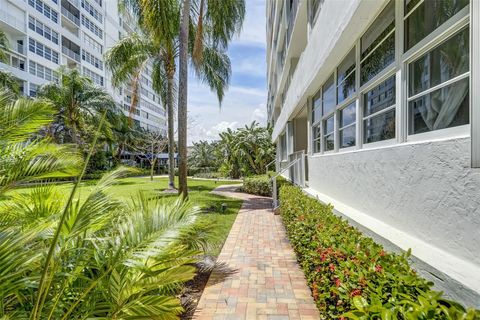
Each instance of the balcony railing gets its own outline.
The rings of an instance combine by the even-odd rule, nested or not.
[[[62,53],[68,56],[78,62],[80,62],[80,55],[77,53],[66,47],[62,46]]]
[[[23,32],[24,34],[26,31],[26,26],[25,22],[9,14],[4,8],[0,8],[0,20],[1,20],[13,27]]]
[[[75,24],[78,26],[80,26],[80,19],[72,14],[69,10],[62,6],[61,11],[64,16],[65,16]]]

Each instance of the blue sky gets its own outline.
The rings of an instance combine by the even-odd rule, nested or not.
[[[246,0],[247,10],[242,32],[230,45],[229,54],[232,65],[232,76],[230,85],[220,109],[215,94],[210,92],[209,88],[202,84],[192,76],[189,79],[188,106],[189,113],[188,144],[201,140],[213,140],[218,139],[218,133],[230,128],[234,129],[250,123],[254,120],[266,124],[266,98],[267,94],[266,85],[265,36],[265,0]]]

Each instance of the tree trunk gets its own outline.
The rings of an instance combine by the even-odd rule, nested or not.
[[[190,0],[184,0],[183,4],[180,31],[179,58],[179,65],[178,110],[178,136],[179,158],[179,192],[185,199],[188,195],[187,176],[187,101],[188,93],[187,89],[188,83],[188,31],[190,7]]]
[[[150,173],[150,180],[153,181],[154,172],[156,164],[156,157],[152,160],[151,164]]]
[[[175,175],[175,167],[174,154],[175,150],[174,141],[174,119],[173,96],[173,83],[174,71],[173,73],[169,70],[167,73],[168,78],[167,81],[167,115],[168,137],[168,152],[169,164],[168,168],[169,174],[169,188],[175,188],[175,181],[174,183]]]

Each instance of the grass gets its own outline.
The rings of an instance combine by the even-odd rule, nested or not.
[[[214,195],[209,192],[219,186],[227,184],[234,184],[237,182],[222,181],[200,180],[188,179],[189,195],[189,201],[198,206],[203,210],[199,220],[216,224],[218,231],[219,242],[220,246],[213,249],[207,254],[218,256],[222,245],[226,239],[242,203],[241,200]],[[168,178],[164,177],[155,177],[152,182],[149,177],[133,177],[129,178],[119,179],[116,184],[106,191],[112,196],[125,201],[129,201],[140,192],[144,192],[149,197],[177,198],[176,194],[170,194],[162,193],[168,186]],[[94,183],[93,181],[82,182],[77,194],[81,197]],[[72,183],[58,185],[61,191],[65,190],[64,195],[67,196],[72,187]],[[21,193],[30,192],[31,188],[22,188],[12,192]],[[221,211],[222,204],[226,204],[226,208],[225,213]]]

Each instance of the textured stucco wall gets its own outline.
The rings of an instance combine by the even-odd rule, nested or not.
[[[309,187],[319,193],[382,222],[422,243],[430,245],[469,264],[471,271],[480,268],[480,170],[470,168],[470,138],[458,138],[455,139],[396,145],[392,147],[309,157]],[[421,257],[429,254],[416,249],[413,240],[412,251],[421,259],[434,261],[438,269],[452,270],[452,266],[442,268],[450,261],[436,261],[434,257]],[[460,277],[462,272],[462,265],[458,265]],[[378,232],[383,230],[372,230]]]

